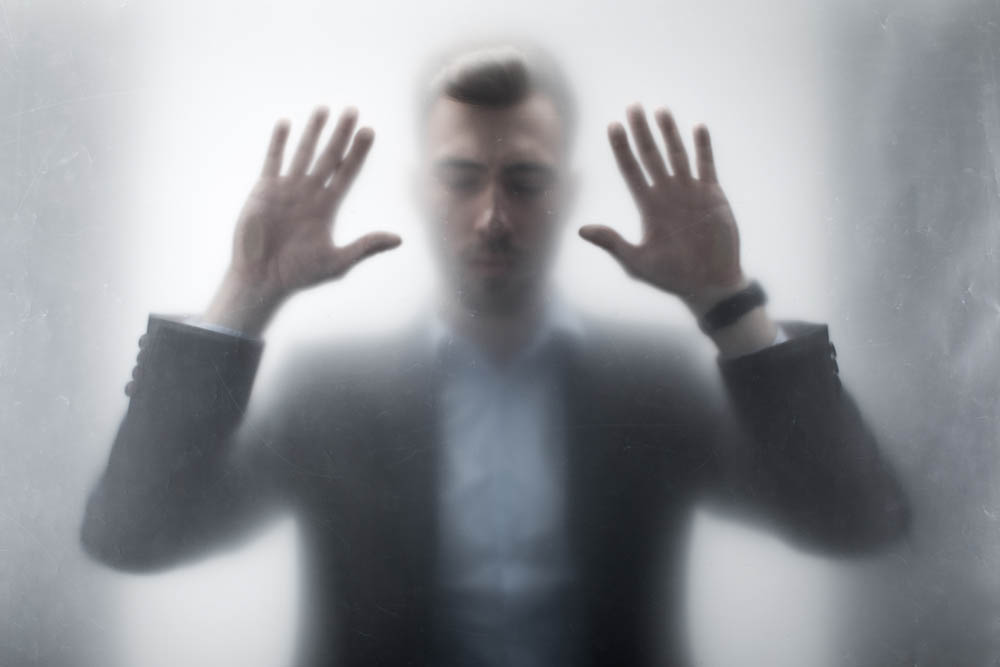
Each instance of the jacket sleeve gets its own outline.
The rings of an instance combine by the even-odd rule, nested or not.
[[[791,540],[808,549],[846,553],[867,551],[890,543],[907,533],[911,519],[908,504],[900,483],[881,454],[874,435],[840,381],[835,352],[826,326],[799,322],[783,322],[791,339],[756,353],[719,363],[735,422],[729,435],[719,440],[716,458],[720,468],[721,494],[730,506],[773,523]]]
[[[139,571],[157,570],[195,557],[242,536],[280,506],[275,479],[268,475],[269,440],[253,428],[240,430],[263,346],[262,342],[233,336],[151,315],[126,413],[114,440],[106,468],[88,498],[80,536],[86,553],[115,568]],[[236,436],[249,430],[250,437]]]

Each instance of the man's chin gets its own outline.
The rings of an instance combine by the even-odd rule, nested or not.
[[[471,311],[487,314],[500,316],[518,311],[530,300],[533,291],[531,287],[515,279],[513,275],[499,273],[483,276],[479,276],[475,279],[466,281],[463,289],[459,289],[459,298],[463,305]]]

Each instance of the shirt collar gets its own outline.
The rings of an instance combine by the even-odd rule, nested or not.
[[[560,297],[554,296],[545,302],[543,313],[535,332],[528,343],[515,356],[515,362],[529,358],[547,347],[556,340],[562,338],[577,342],[584,337],[584,328],[580,316]],[[443,319],[438,312],[434,311],[429,320],[426,335],[429,347],[435,354],[456,353],[473,358],[480,358],[482,355],[475,345],[455,331],[453,327]]]

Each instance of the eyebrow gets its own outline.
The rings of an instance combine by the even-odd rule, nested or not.
[[[502,170],[506,173],[521,174],[538,174],[544,176],[550,176],[556,172],[552,167],[544,164],[532,162],[521,162],[505,166]]]
[[[481,171],[486,171],[486,165],[470,160],[458,158],[446,158],[435,161],[435,168],[465,169]]]

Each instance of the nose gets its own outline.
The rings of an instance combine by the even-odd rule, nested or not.
[[[507,208],[503,196],[502,190],[497,184],[492,183],[485,190],[483,194],[483,205],[476,222],[476,232],[488,238],[495,238],[507,234],[510,230]]]

